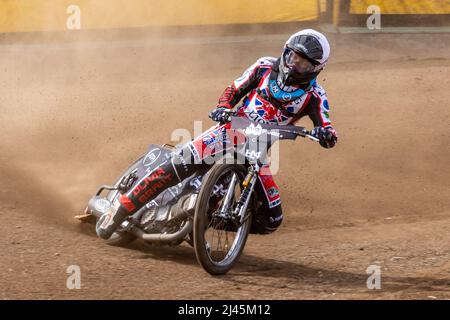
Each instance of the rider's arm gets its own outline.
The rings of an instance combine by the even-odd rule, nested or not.
[[[314,90],[310,92],[307,104],[301,111],[297,118],[299,119],[304,116],[308,115],[312,121],[315,127],[332,127],[331,120],[329,114],[329,106],[327,97],[325,92],[322,88],[318,86]]]
[[[226,88],[219,99],[218,106],[216,107],[224,107],[230,109],[234,107],[244,96],[252,90],[256,88],[263,74],[267,69],[270,65],[271,61],[266,58],[262,58],[257,61],[244,72],[241,77],[233,81],[233,83]]]
[[[329,115],[329,107],[327,98],[324,90],[320,86],[316,85],[313,90],[309,94],[307,105],[303,109],[300,113],[298,119],[307,114],[313,122],[315,128],[312,131],[312,135],[316,136],[319,140],[320,145],[325,148],[330,148],[334,147],[338,139],[337,133],[332,126],[331,121]]]

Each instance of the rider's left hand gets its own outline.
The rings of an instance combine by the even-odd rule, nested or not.
[[[329,127],[316,127],[312,130],[311,134],[319,139],[319,141],[320,145],[325,148],[330,148],[334,147],[336,143],[338,138],[337,133],[334,128],[333,129],[330,125]]]

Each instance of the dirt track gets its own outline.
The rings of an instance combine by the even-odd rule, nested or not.
[[[257,58],[266,55],[278,55],[284,35],[271,37],[269,41],[214,43],[185,40],[182,50],[173,41],[137,40],[126,42],[99,43],[92,41],[41,44],[0,44],[0,214],[2,222],[0,226],[0,298],[65,299],[82,298],[206,299],[210,298],[311,299],[450,298],[450,135],[448,127],[450,118],[450,47],[448,34],[410,35],[331,35],[333,55],[327,70],[320,75],[320,81],[326,89],[332,106],[331,115],[341,139],[334,150],[325,150],[314,144],[302,141],[283,143],[281,167],[277,179],[282,190],[285,220],[279,232],[266,236],[251,236],[238,266],[225,276],[212,278],[197,265],[193,250],[186,244],[176,248],[153,248],[138,242],[127,248],[108,247],[95,237],[91,227],[77,223],[72,217],[83,210],[87,200],[100,184],[109,182],[151,143],[167,143],[173,128],[192,128],[193,120],[203,120],[209,126],[207,114],[226,85]],[[382,273],[382,290],[367,290],[365,269],[371,264],[380,265]],[[66,268],[73,264],[81,266],[81,290],[68,290]]]

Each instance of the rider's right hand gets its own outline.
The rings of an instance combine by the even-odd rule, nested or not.
[[[319,139],[319,142],[322,147],[326,148],[330,148],[334,147],[337,141],[338,137],[336,131],[330,126],[326,127],[315,127],[311,132],[311,134]]]
[[[225,107],[217,107],[210,112],[209,117],[210,118],[214,121],[219,122],[225,122],[228,120],[229,116],[229,109]]]

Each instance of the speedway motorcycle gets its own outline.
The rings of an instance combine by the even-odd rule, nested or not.
[[[270,144],[277,140],[295,139],[301,137],[319,141],[311,132],[302,127],[291,125],[279,125],[253,122],[243,117],[238,117],[230,112],[228,119],[231,124],[231,130],[242,134],[245,138],[245,143],[235,151],[234,158],[237,152],[244,161],[232,163],[228,161],[219,161],[206,169],[195,173],[176,185],[168,188],[133,214],[129,216],[106,242],[112,245],[125,245],[138,238],[155,245],[178,245],[185,241],[194,247],[197,260],[204,269],[212,275],[226,274],[237,261],[245,246],[250,229],[252,217],[257,211],[257,206],[255,185],[260,171],[267,158],[267,149],[259,146]],[[170,157],[176,147],[168,145],[157,146],[152,144],[146,153],[129,166],[118,178],[113,185],[102,185],[97,192],[89,201],[84,215],[76,217],[82,221],[93,220],[97,221],[102,215],[110,210],[118,210],[120,196],[127,191],[148,172],[158,167],[161,162]]]

